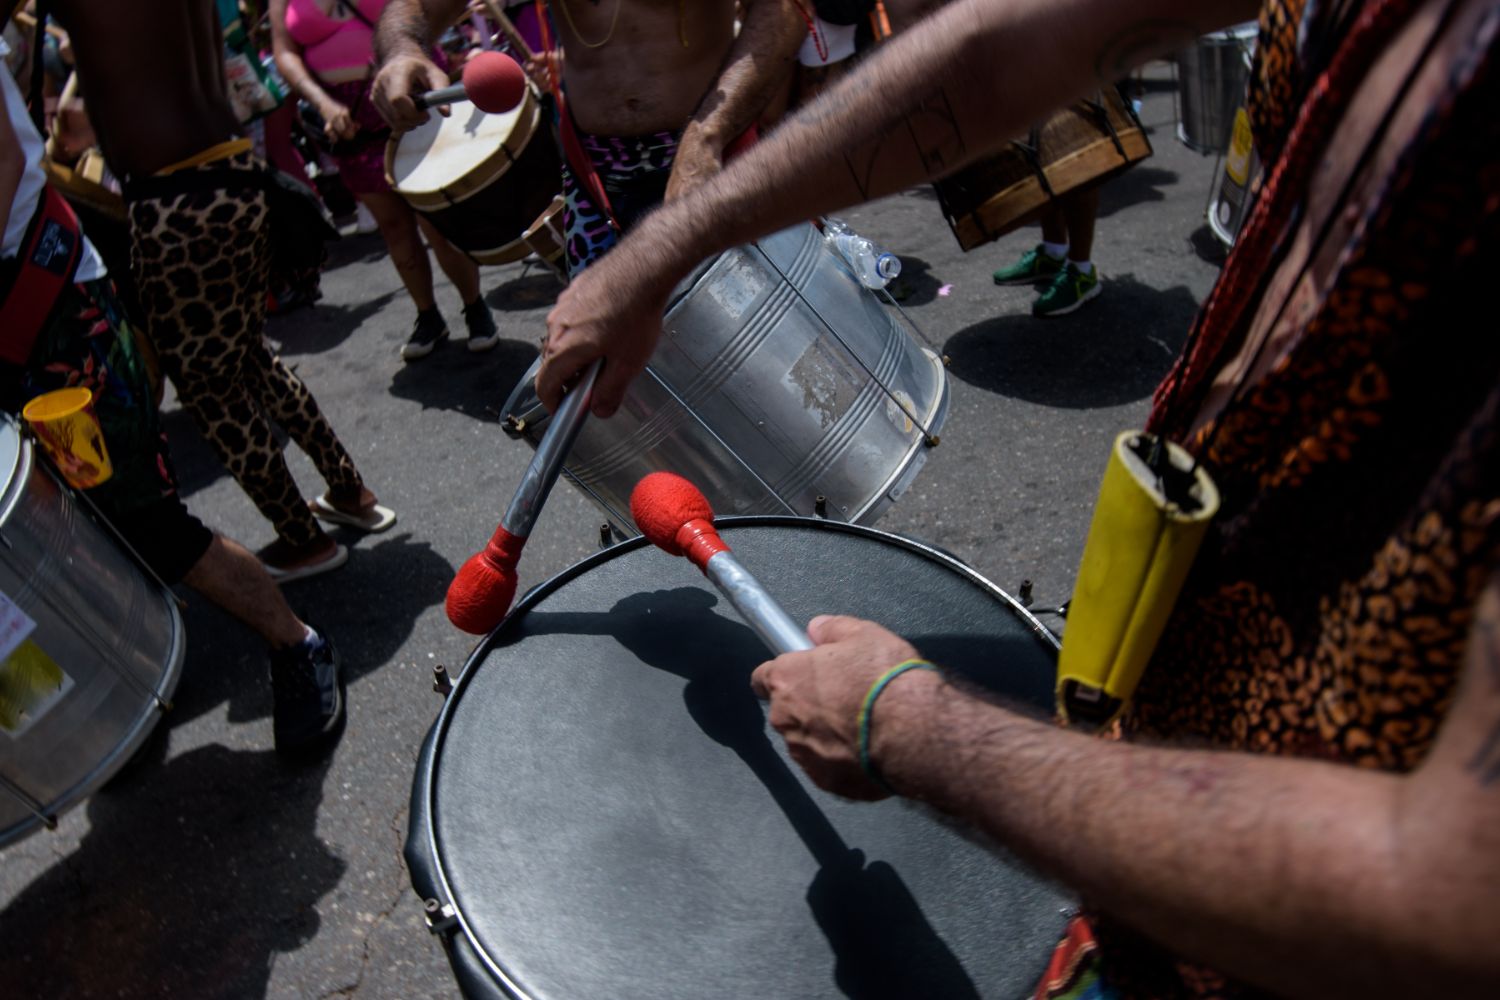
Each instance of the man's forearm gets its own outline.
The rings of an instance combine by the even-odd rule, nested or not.
[[[1253,14],[1254,0],[1155,0],[1127,4],[1097,0],[957,0],[907,33],[883,44],[869,60],[783,124],[754,149],[728,166],[719,177],[662,211],[664,231],[690,241],[698,259],[815,215],[890,193],[941,175],[998,147],[1072,98],[1112,81],[1143,61],[1185,45],[1201,33]]]
[[[377,59],[382,65],[395,56],[414,54],[426,57],[433,44],[433,40],[462,16],[465,6],[463,0],[390,0],[379,18],[374,40]]]
[[[976,825],[1039,869],[1077,889],[1088,902],[1187,957],[1280,993],[1324,996],[1369,990],[1381,994],[1436,988],[1460,968],[1464,952],[1483,954],[1489,946],[1461,900],[1466,888],[1431,867],[1432,856],[1402,852],[1399,814],[1407,778],[1323,763],[1236,753],[1156,748],[1101,741],[1029,719],[964,693],[932,677],[895,684],[876,709],[874,752],[884,775],[898,790],[918,790],[921,800]],[[1419,920],[1410,907],[1425,896],[1442,917]],[[1481,888],[1486,873],[1470,869]]]
[[[688,125],[688,130],[702,133],[714,147],[721,150],[750,127],[768,103],[775,89],[792,70],[796,54],[807,29],[795,4],[789,0],[757,0],[748,5],[744,21],[717,80],[704,97]]]

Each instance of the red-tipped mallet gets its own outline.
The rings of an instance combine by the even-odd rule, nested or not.
[[[653,472],[642,479],[631,493],[631,515],[646,538],[670,554],[684,556],[698,566],[772,650],[777,654],[814,648],[803,627],[796,624],[755,578],[738,562],[713,526],[713,511],[706,498],[691,482],[670,472]]]
[[[478,635],[487,634],[503,620],[512,603],[517,585],[517,564],[531,530],[586,417],[594,384],[603,361],[595,361],[566,395],[543,436],[506,513],[484,549],[467,559],[447,589],[446,610],[450,621],[461,630]]]
[[[467,99],[483,112],[494,114],[509,112],[521,102],[526,88],[526,73],[515,60],[497,51],[485,51],[472,56],[463,68],[460,84],[415,95],[412,100],[420,110]]]

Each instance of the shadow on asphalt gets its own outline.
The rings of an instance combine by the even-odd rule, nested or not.
[[[887,289],[903,308],[909,308],[933,302],[942,284],[941,280],[931,273],[930,264],[919,257],[902,255],[901,259],[901,271]]]
[[[450,410],[478,420],[497,423],[503,418],[502,407],[511,392],[537,357],[537,341],[501,340],[494,349],[481,355],[467,352],[461,343],[447,345],[415,364],[404,365],[391,376],[391,395],[419,403],[426,409]]]
[[[338,347],[369,319],[389,307],[405,308],[414,319],[416,310],[400,287],[356,305],[338,306],[320,303],[310,309],[299,310],[286,316],[269,318],[266,333],[277,344],[277,353],[284,358],[320,354]],[[393,305],[398,298],[404,300],[399,306]]]
[[[1148,165],[1138,165],[1100,187],[1100,201],[1097,219],[1107,218],[1122,210],[1138,204],[1164,202],[1168,196],[1169,189],[1178,182],[1179,176],[1176,172]],[[1107,239],[1107,228],[1100,234]]]
[[[1143,398],[1153,391],[1179,352],[1197,308],[1196,299],[1184,285],[1162,291],[1142,284],[1130,275],[1106,276],[1101,297],[1068,316],[1042,320],[1025,313],[1000,316],[958,331],[944,344],[952,375],[977,388],[1011,398],[1053,407],[1086,409],[1120,405]]]
[[[8,995],[32,997],[264,997],[276,958],[305,946],[319,931],[318,901],[338,886],[347,866],[315,834],[327,762],[290,767],[269,751],[247,752],[210,744],[184,753],[167,762],[130,771],[88,801],[90,831],[75,851],[43,872],[0,913],[0,978]]]
[[[504,311],[519,311],[548,308],[555,302],[563,287],[556,277],[543,266],[534,266],[509,281],[486,292],[484,296],[487,303],[494,309]],[[539,327],[535,334],[539,338],[542,331]]]
[[[390,664],[410,637],[419,616],[442,601],[456,569],[425,541],[415,539],[398,524],[387,536],[363,536],[350,529],[333,529],[332,534],[351,549],[348,564],[336,572],[285,585],[284,594],[296,613],[332,638],[338,651],[347,685]],[[272,707],[266,645],[256,634],[184,587],[189,603],[184,617],[188,641],[186,666],[166,724],[176,727],[227,703],[227,719],[234,724],[269,719]],[[360,708],[356,697],[349,702],[351,725],[357,725]],[[266,724],[263,737],[268,744],[272,733]]]
[[[327,244],[328,258],[325,265],[324,271],[336,269],[351,263],[362,262],[366,263],[389,259],[389,251],[384,241],[378,232],[362,234],[352,234]]]

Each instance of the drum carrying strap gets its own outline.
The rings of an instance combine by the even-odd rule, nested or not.
[[[79,222],[71,207],[50,185],[44,185],[39,205],[28,226],[15,261],[6,261],[0,284],[0,360],[19,366],[27,364],[34,345],[64,290],[72,283],[82,256],[83,236]]]

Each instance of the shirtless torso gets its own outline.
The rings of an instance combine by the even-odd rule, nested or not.
[[[564,77],[572,114],[582,131],[604,135],[639,135],[682,128],[714,85],[734,41],[734,1],[730,0],[554,0],[551,6],[565,53]]]
[[[223,41],[212,0],[133,0],[129,3],[95,3],[84,0],[54,0],[54,12],[69,31],[91,118],[107,160],[116,172],[127,177],[148,175],[240,133],[240,126],[227,97],[222,57]]]

